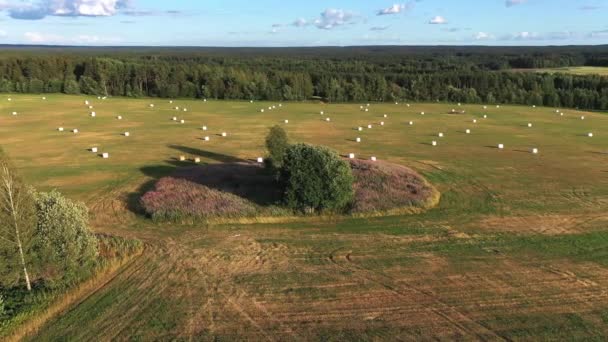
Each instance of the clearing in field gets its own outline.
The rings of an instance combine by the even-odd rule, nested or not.
[[[552,68],[528,69],[515,69],[515,71],[524,72],[550,73],[560,73],[578,75],[583,75],[587,76],[592,75],[604,76],[608,76],[608,67],[600,67],[584,66],[579,67],[574,67]]]
[[[39,96],[13,95],[11,103],[0,97],[0,141],[28,181],[42,190],[55,188],[72,198],[85,201],[91,209],[95,231],[139,239],[145,243],[145,252],[117,272],[116,276],[46,324],[31,340],[218,339],[290,340],[407,339],[521,340],[608,339],[608,215],[608,115],[597,113],[542,107],[438,104],[370,104],[367,111],[354,104],[244,102],[110,98],[102,100],[76,96],[48,95],[44,104]],[[243,222],[234,220],[208,225],[155,223],[141,214],[138,199],[161,178],[190,167],[256,160],[264,154],[263,140],[270,126],[283,124],[293,140],[329,146],[341,154],[405,165],[422,175],[443,194],[438,206],[421,214],[378,217],[296,217]],[[85,99],[93,105],[97,115],[91,118]]]

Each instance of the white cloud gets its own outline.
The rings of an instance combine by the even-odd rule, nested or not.
[[[315,26],[320,29],[330,30],[335,28],[346,24],[350,24],[355,22],[355,16],[350,12],[340,9],[332,9],[330,8],[321,13],[320,17],[314,20]]]
[[[106,16],[113,16],[121,9],[127,8],[130,4],[132,0],[43,0],[35,3],[31,1],[21,2],[4,6],[0,6],[3,10],[8,10],[10,16],[15,19],[37,20],[49,16],[87,16],[91,17]]]
[[[488,33],[484,32],[478,32],[474,35],[474,39],[477,40],[490,40],[495,38],[494,36]]]
[[[310,24],[307,20],[302,18],[297,18],[292,24],[293,26],[300,27],[304,27],[310,25]]]
[[[561,40],[565,40],[580,37],[580,35],[576,33],[567,31],[559,32],[549,32],[541,33],[535,32],[523,31],[516,33],[503,36],[499,39],[506,41],[542,41]]]
[[[526,0],[505,0],[507,1],[505,3],[506,7],[511,7],[519,5],[524,3],[528,1]]]
[[[394,4],[391,6],[387,8],[378,11],[376,15],[389,15],[398,14],[406,11],[412,8],[414,4],[410,3],[404,4]]]
[[[447,24],[447,20],[442,16],[436,16],[430,20],[429,23],[430,24]]]
[[[89,45],[112,44],[120,42],[120,39],[111,37],[102,37],[94,35],[79,35],[72,37],[67,37],[60,35],[48,33],[34,32],[26,32],[23,36],[26,42],[34,44],[47,44],[68,45],[72,44],[77,45],[85,44]]]

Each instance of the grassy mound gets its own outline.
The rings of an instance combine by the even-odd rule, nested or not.
[[[356,214],[401,211],[417,211],[435,206],[439,200],[439,192],[420,175],[414,171],[404,166],[382,162],[377,162],[358,160],[351,160],[350,162],[355,180],[354,186],[355,196],[352,212]]]
[[[261,165],[241,162],[213,164],[202,167],[191,167],[179,169],[169,177],[162,178],[155,184],[155,189],[146,193],[141,199],[141,203],[146,213],[156,220],[164,220],[177,221],[187,219],[238,218],[264,216],[285,216],[294,215],[291,211],[277,206],[282,197],[281,190],[273,177]],[[350,162],[355,180],[354,184],[355,198],[351,211],[354,214],[372,214],[416,212],[436,205],[439,199],[438,191],[415,171],[403,166],[381,162],[354,160]]]
[[[156,220],[179,220],[187,218],[201,218],[247,216],[253,215],[256,211],[256,207],[252,202],[233,194],[224,191],[213,189],[209,187],[184,178],[168,177],[164,177],[157,182],[153,191],[149,191],[140,199],[144,210]]]

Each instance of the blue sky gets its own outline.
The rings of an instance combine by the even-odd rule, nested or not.
[[[537,45],[608,44],[608,0],[403,0],[398,2],[379,0],[324,1],[250,0],[92,0],[0,0],[0,42],[6,44],[126,45],[247,46],[390,45]]]

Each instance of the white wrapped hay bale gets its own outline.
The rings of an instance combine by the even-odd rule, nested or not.
[[[195,157],[194,159],[194,163],[198,163],[197,164],[201,162],[201,158],[199,157]]]
[[[502,149],[500,150],[504,149],[504,144],[498,144],[497,148],[498,146],[498,149]]]
[[[529,123],[527,124],[528,128],[532,128],[533,126],[533,124],[531,123]]]
[[[63,127],[59,127],[57,130],[60,132],[63,132],[64,130],[64,128]]]
[[[204,139],[204,141],[210,141],[210,137],[209,136],[205,136]]]
[[[289,120],[284,120],[284,123],[287,124],[289,123]]]
[[[91,112],[90,115],[92,117],[96,117],[96,112]]]
[[[465,133],[467,134],[471,134],[471,130],[470,129],[466,129]]]
[[[591,132],[586,135],[589,137],[594,137],[594,134]]]
[[[262,157],[258,157],[257,159],[257,163],[261,163],[260,164],[264,162],[264,159]]]
[[[227,133],[226,132],[222,132],[221,135],[223,137],[227,137]]]
[[[433,146],[438,146],[438,142],[436,141],[432,141],[431,144]]]
[[[12,114],[13,116],[17,116],[19,114],[15,111],[13,111]]]
[[[184,155],[180,155],[179,157],[179,161],[183,162],[184,160],[185,162],[186,158]]]
[[[117,118],[117,120],[121,120],[124,118],[120,115],[118,115]]]
[[[77,134],[79,133],[79,130],[78,129],[74,129],[73,128],[72,133]]]
[[[413,121],[409,121],[409,125],[412,126],[414,125],[414,122]]]
[[[444,137],[444,133],[438,133],[438,137],[443,138]]]
[[[378,159],[374,156],[373,155],[370,159],[371,161],[376,162],[377,160]]]
[[[331,120],[328,116],[328,118],[326,118],[326,122],[331,122]]]
[[[361,138],[359,137],[357,137],[356,140],[357,143],[360,143],[361,142]]]
[[[532,148],[531,151],[532,154],[539,154],[539,149],[537,148]]]
[[[103,159],[108,159],[109,157],[109,153],[103,153],[102,156]]]
[[[92,153],[97,153],[98,152],[98,148],[97,147],[93,147],[90,149]]]
[[[358,127],[357,131],[358,130],[359,131],[363,131],[363,127]]]
[[[126,137],[129,137],[130,136],[130,132],[125,132],[122,134]]]
[[[208,130],[207,126],[202,126],[202,128],[201,128],[203,131],[207,131]]]
[[[350,153],[349,155],[349,159],[355,159],[355,154],[354,153]]]
[[[185,124],[185,120],[183,119],[181,120],[180,121],[181,124]]]

